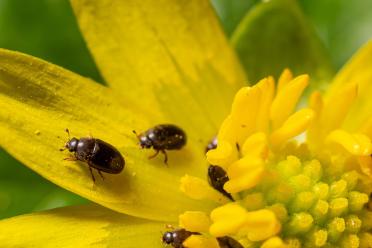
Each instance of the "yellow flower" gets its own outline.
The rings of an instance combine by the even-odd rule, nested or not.
[[[371,127],[371,112],[363,113],[358,110],[351,112],[353,107],[361,100],[362,93],[358,93],[357,87],[364,88],[370,83],[364,80],[357,84],[352,81],[359,79],[357,74],[349,81],[348,77],[349,71],[347,66],[336,79],[334,88],[324,97],[317,91],[311,93],[309,107],[303,107],[296,110],[296,106],[310,78],[306,74],[293,78],[289,70],[284,71],[278,81],[276,89],[273,78],[269,77],[262,80],[252,87],[242,87],[235,96],[230,113],[222,124],[217,136],[218,146],[207,153],[208,162],[222,167],[226,172],[228,179],[220,193],[230,193],[234,201],[227,203],[222,194],[218,197],[206,189],[209,185],[198,178],[187,175],[181,179],[181,189],[192,199],[210,199],[222,205],[207,213],[200,211],[196,213],[188,211],[180,216],[180,226],[194,232],[209,233],[211,237],[233,236],[248,247],[297,247],[296,244],[306,247],[322,247],[328,245],[336,247],[370,247],[371,243],[372,213],[367,207],[372,189]],[[348,68],[356,63],[360,66],[364,63],[365,52],[372,52],[370,43],[352,61]],[[184,242],[191,247],[198,247],[195,241],[206,239],[198,234]],[[198,224],[203,216],[210,216],[210,221],[201,228]],[[353,128],[349,128],[347,117],[354,124],[358,115],[362,121]],[[298,137],[304,132],[308,133],[306,137]]]
[[[371,242],[372,215],[366,205],[371,189],[371,147],[372,129],[370,92],[372,43],[367,44],[337,76],[326,94],[316,92],[311,95],[309,107],[296,110],[297,103],[308,82],[308,76],[303,75],[293,78],[287,69],[279,79],[275,90],[273,77],[267,77],[252,87],[243,87],[247,80],[207,1],[157,1],[160,7],[154,8],[153,1],[99,1],[73,0],[72,4],[83,34],[99,68],[109,87],[102,86],[90,80],[31,56],[0,49],[0,145],[16,158],[49,180],[98,204],[64,208],[6,219],[0,222],[0,245],[4,247],[163,247],[160,238],[166,223],[203,234],[193,235],[183,243],[188,247],[219,247],[216,237],[231,236],[246,247],[319,246],[369,247]],[[67,139],[63,131],[67,127],[75,137],[82,137],[91,134],[114,145],[126,158],[125,170],[119,175],[105,174],[105,179],[92,182],[88,167],[75,162],[63,161],[66,154],[59,151]],[[162,159],[148,160],[147,156],[152,153],[138,149],[137,139],[131,130],[145,130],[157,123],[173,123],[183,128],[188,136],[188,143],[184,150],[169,153],[169,167],[163,164]],[[218,148],[207,153],[208,162],[224,167],[230,180],[223,187],[234,198],[234,202],[208,185],[204,178],[206,171],[205,144],[218,132]],[[292,139],[306,131],[308,135],[305,139]]]

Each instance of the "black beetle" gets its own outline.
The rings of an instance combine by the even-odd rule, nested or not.
[[[220,248],[244,248],[239,242],[232,238],[228,236],[224,236],[222,237],[218,237],[217,240],[219,244]]]
[[[208,168],[208,180],[210,185],[215,189],[233,201],[233,199],[230,193],[226,192],[223,187],[224,185],[229,179],[226,172],[225,171],[222,167],[215,165],[210,165]],[[218,144],[217,137],[214,137],[208,144],[204,152],[208,152],[210,150],[216,149]]]
[[[143,148],[150,149],[148,148],[153,148],[156,152],[155,154],[149,157],[149,159],[156,157],[158,155],[159,151],[163,153],[165,157],[164,162],[166,164],[168,160],[166,150],[176,150],[180,149],[185,145],[187,140],[185,132],[180,128],[172,124],[161,124],[149,129],[143,133],[137,134],[135,130],[132,131],[137,135],[139,141],[139,145]]]
[[[197,232],[193,232],[187,231],[188,230],[181,228],[183,229],[177,229],[172,231],[168,231],[164,233],[162,239],[163,243],[170,245],[171,245],[175,248],[184,248],[183,243],[186,239],[192,235],[199,235],[201,234]]]
[[[85,137],[78,139],[74,137],[70,138],[69,130],[66,129],[69,139],[65,144],[65,148],[74,153],[74,157],[65,158],[65,160],[75,161],[77,160],[82,161],[87,163],[92,177],[93,182],[95,182],[95,178],[92,171],[92,167],[96,169],[102,178],[103,178],[101,171],[112,174],[118,174],[124,169],[125,161],[123,157],[117,149],[111,145],[99,139],[91,137]]]
[[[233,198],[230,193],[226,192],[223,187],[224,185],[229,179],[226,172],[222,167],[214,165],[210,165],[208,168],[208,178],[209,183],[212,187],[220,192],[231,200],[233,201]]]

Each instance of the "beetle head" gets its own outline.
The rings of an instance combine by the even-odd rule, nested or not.
[[[165,232],[162,238],[163,243],[170,244],[174,242],[174,240],[173,233],[169,231],[167,232]]]
[[[145,148],[147,149],[152,147],[152,140],[148,138],[145,134],[137,134],[137,133],[134,129],[133,132],[137,137],[139,141],[139,146],[140,144],[141,148]]]
[[[74,137],[74,138],[71,139],[66,142],[65,147],[71,152],[73,152],[77,150],[77,146],[79,141],[78,139]]]

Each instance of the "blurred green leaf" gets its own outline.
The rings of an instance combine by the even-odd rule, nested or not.
[[[221,21],[221,23],[227,35],[230,36],[233,32],[236,27],[241,20],[249,9],[255,4],[261,0],[211,0],[212,4],[214,7]]]
[[[324,42],[331,55],[333,64],[338,68],[339,68],[365,43],[372,38],[372,16],[371,12],[372,8],[372,1],[368,0],[335,0],[319,1],[299,0],[300,3],[305,13],[314,25],[318,33]]]
[[[313,86],[330,78],[334,72],[329,59],[322,44],[316,35],[316,33],[308,23],[297,3],[293,0],[274,0],[258,4],[250,11],[246,15],[235,31],[232,37],[232,43],[236,50],[251,82],[255,82],[268,75],[279,76],[283,69],[287,67],[291,69],[295,74],[305,73],[309,73],[312,78]]]
[[[0,0],[0,47],[23,52],[46,60],[71,70],[85,76],[90,77],[100,82],[103,81],[100,76],[86,46],[78,28],[74,15],[68,1],[64,0],[34,0],[30,1],[18,0]]]

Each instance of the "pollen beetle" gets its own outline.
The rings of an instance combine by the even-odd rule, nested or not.
[[[218,237],[217,240],[219,244],[220,248],[244,248],[239,242],[232,238],[228,236],[224,236],[222,237]]]
[[[186,239],[192,235],[199,235],[201,234],[197,232],[193,232],[187,231],[188,230],[181,228],[183,229],[177,229],[172,231],[168,231],[164,233],[162,239],[163,243],[170,245],[171,245],[175,248],[184,248],[183,243]]]
[[[220,192],[225,196],[229,198],[229,199],[233,201],[233,199],[230,193],[226,192],[223,187],[224,185],[229,179],[226,172],[222,167],[214,165],[210,165],[208,168],[208,174],[209,184],[215,189]]]
[[[135,130],[132,131],[136,134],[139,141],[139,145],[143,148],[147,149],[152,148],[156,151],[154,155],[150,156],[149,159],[153,158],[157,156],[160,151],[165,155],[164,162],[166,164],[168,160],[166,150],[176,150],[180,149],[185,145],[187,140],[185,132],[180,128],[172,124],[161,124],[149,129],[143,133],[137,134]]]
[[[66,129],[69,139],[66,143],[64,149],[59,149],[62,151],[67,149],[75,155],[72,157],[65,158],[65,160],[74,161],[82,161],[87,163],[92,177],[93,182],[95,182],[95,178],[92,171],[92,168],[96,169],[102,178],[103,180],[103,174],[102,176],[101,171],[112,174],[119,174],[123,169],[125,164],[125,160],[118,150],[110,144],[98,139],[91,137],[85,137],[78,139],[74,137],[70,139],[70,134],[68,129]]]

